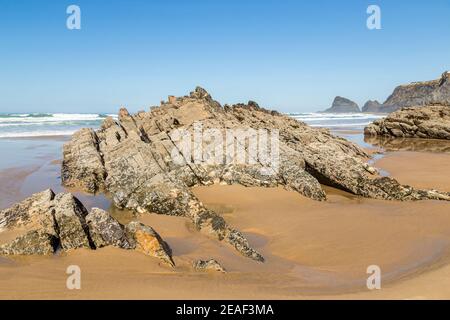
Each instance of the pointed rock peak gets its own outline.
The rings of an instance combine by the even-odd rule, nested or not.
[[[203,99],[210,99],[211,97],[209,93],[203,88],[199,86],[197,86],[194,91],[190,93],[190,97],[192,98]]]
[[[247,104],[249,104],[247,105],[256,109],[260,109],[259,105],[255,101],[249,100]]]
[[[121,107],[119,111],[119,120],[126,117],[129,117],[130,115],[128,111],[125,107]]]

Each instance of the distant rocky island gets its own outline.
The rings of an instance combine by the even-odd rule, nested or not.
[[[450,71],[445,71],[440,78],[435,80],[419,82],[415,82],[398,86],[394,90],[384,103],[382,104],[375,100],[368,100],[364,105],[361,111],[356,103],[348,99],[339,96],[335,98],[331,107],[323,112],[330,113],[356,113],[360,112],[369,113],[390,113],[399,110],[404,107],[420,107],[434,105],[450,106]]]
[[[379,113],[382,105],[376,100],[370,100],[366,102],[363,107],[362,110],[363,113]]]
[[[334,100],[331,107],[323,111],[325,113],[357,113],[361,112],[360,108],[359,108],[358,104],[351,100],[340,96],[336,96]]]

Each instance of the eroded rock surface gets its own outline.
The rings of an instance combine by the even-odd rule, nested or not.
[[[18,234],[14,240],[0,245],[0,254],[7,255],[50,255],[55,253],[59,250],[66,251],[82,248],[95,249],[111,245],[124,249],[135,249],[147,255],[157,258],[174,267],[171,257],[170,248],[151,227],[132,221],[126,228],[117,221],[108,212],[94,207],[89,214],[82,203],[70,193],[63,193],[56,195],[50,189],[40,193],[35,194],[10,208],[0,211],[0,232],[11,231]]]
[[[86,221],[88,226],[90,235],[95,246],[97,248],[105,247],[110,245],[126,249],[133,249],[136,247],[134,245],[130,244],[130,240],[126,236],[125,231],[123,226],[107,212],[101,209],[97,208],[93,208],[90,212],[86,217]]]
[[[404,107],[425,106],[436,104],[450,105],[450,72],[447,71],[443,73],[439,79],[429,81],[417,82],[398,86],[383,104],[379,112],[389,113],[398,110]]]
[[[200,231],[232,245],[245,256],[263,262],[263,257],[252,248],[242,233],[230,226],[221,216],[205,207],[194,195],[190,188],[198,185],[223,184],[240,184],[245,186],[284,187],[316,200],[326,200],[326,195],[320,183],[330,185],[364,197],[395,200],[441,199],[444,193],[424,191],[401,185],[393,179],[381,177],[367,169],[368,154],[358,146],[344,139],[331,135],[328,130],[312,128],[303,123],[284,115],[261,108],[254,102],[223,107],[203,89],[198,87],[189,95],[177,98],[172,96],[158,107],[152,107],[150,111],[131,115],[124,109],[120,110],[118,122],[108,117],[98,130],[82,129],[73,136],[71,141],[65,144],[62,177],[64,185],[80,187],[89,192],[107,191],[111,195],[116,206],[136,211],[188,217]],[[248,140],[259,139],[261,132],[277,143],[265,147],[271,151],[269,158],[259,157]],[[193,147],[186,152],[186,144],[180,143],[188,132]],[[216,148],[225,151],[219,162],[211,155]],[[236,155],[248,160],[244,163],[236,160]],[[202,138],[206,132],[213,133],[206,139]],[[235,150],[236,154],[230,154],[229,150]],[[200,134],[200,143],[195,135]],[[244,130],[245,134],[235,133]]]
[[[366,127],[364,131],[366,135],[373,136],[388,136],[400,138],[417,138],[440,139],[450,140],[450,106],[428,106],[424,107],[418,107],[404,108],[391,114],[385,118],[377,120]]]
[[[133,221],[126,225],[125,232],[130,242],[135,249],[147,255],[157,257],[163,261],[170,266],[175,266],[171,256],[171,250],[169,246],[160,236],[154,229],[139,222]]]

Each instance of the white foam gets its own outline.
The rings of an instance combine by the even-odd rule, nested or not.
[[[39,137],[58,136],[69,136],[78,130],[52,130],[54,131],[49,130],[47,131],[40,131],[18,132],[0,132],[0,138],[12,138],[33,137]]]

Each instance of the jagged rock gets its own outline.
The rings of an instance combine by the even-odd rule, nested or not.
[[[167,264],[173,267],[175,265],[171,257],[171,250],[168,244],[164,242],[158,233],[154,229],[139,222],[133,221],[125,226],[125,232],[128,240],[136,250],[150,256],[155,257],[160,259]]]
[[[1,233],[5,230],[18,230],[20,235],[14,240],[5,244],[0,244],[0,254],[9,255],[49,255],[55,253],[59,249],[66,251],[81,248],[95,249],[110,245],[116,246],[125,249],[135,249],[149,255],[154,256],[173,266],[170,248],[152,228],[137,222],[133,222],[127,225],[126,229],[106,211],[94,207],[89,214],[79,200],[69,193],[62,193],[55,196],[52,190],[45,191],[35,194],[10,208],[0,211]]]
[[[194,261],[193,266],[194,269],[198,271],[213,271],[225,273],[226,272],[224,268],[214,259],[210,259],[208,260],[200,260]]]
[[[372,101],[373,100],[368,100],[364,105],[362,109],[362,112],[369,113],[377,113],[381,112],[382,105],[376,100]]]
[[[223,217],[208,209],[195,197],[190,188],[198,185],[225,184],[240,184],[245,186],[284,187],[316,200],[326,200],[326,195],[320,183],[333,186],[364,197],[392,200],[435,199],[439,198],[436,194],[399,185],[394,179],[380,177],[368,171],[366,165],[369,155],[357,145],[339,137],[334,136],[326,129],[311,128],[305,124],[287,116],[261,108],[255,103],[222,107],[203,88],[197,88],[190,95],[171,99],[172,103],[166,102],[144,114],[130,115],[124,111],[118,122],[108,117],[97,131],[87,129],[78,132],[64,147],[63,184],[83,186],[87,192],[102,189],[110,193],[117,208],[126,208],[141,213],[153,213],[188,217],[199,231],[230,244],[245,256],[260,261],[265,260],[248,242],[242,234],[226,223]],[[259,139],[259,134],[267,132],[274,142],[267,158],[256,156],[255,149],[245,141]],[[181,137],[201,135],[213,131],[218,139],[194,139],[197,148],[186,148]],[[208,150],[225,150],[225,155],[214,162],[214,153]],[[238,161],[227,150],[234,150],[246,162]],[[199,155],[198,150],[205,151]]]
[[[7,255],[50,255],[54,253],[58,247],[59,241],[55,236],[55,235],[36,230],[34,230],[29,232],[24,235],[20,236],[11,242],[0,246],[0,254]]]
[[[89,234],[89,230],[85,220],[88,213],[84,206],[83,206],[79,200],[69,193],[60,193],[54,199],[54,215],[62,249],[67,251],[68,250],[82,248],[89,248],[93,247]]]
[[[0,229],[20,227],[34,223],[39,224],[41,223],[50,228],[53,228],[53,217],[51,213],[52,207],[52,201],[56,195],[49,189],[42,192],[37,193],[26,199],[14,205],[10,208],[0,211]]]
[[[357,113],[361,112],[358,105],[354,102],[348,99],[343,97],[337,96],[334,100],[331,107],[322,112],[331,113]]]
[[[364,131],[366,135],[373,136],[384,136],[416,138],[445,139],[450,141],[450,106],[428,106],[424,107],[403,108],[391,114],[385,118],[377,120],[366,127]]]
[[[81,188],[90,192],[93,193],[103,189],[103,182],[106,174],[104,170],[103,160],[98,148],[98,143],[96,135],[89,129],[82,129],[74,134],[73,138],[77,140],[78,144],[77,148],[69,148],[66,146],[63,147],[62,179],[67,187]],[[105,127],[115,122],[111,118],[107,118],[103,124]],[[71,172],[66,172],[64,168],[70,168]]]
[[[122,225],[107,212],[101,209],[97,208],[93,208],[90,212],[86,217],[86,221],[89,228],[89,232],[92,240],[96,248],[99,248],[111,245],[126,249],[135,249],[129,242],[125,235],[124,229]]]
[[[443,73],[439,79],[430,81],[420,82],[414,82],[410,84],[398,86],[383,104],[379,112],[389,113],[400,109],[404,107],[424,106],[440,104],[443,105],[450,105],[450,72],[449,71]]]

